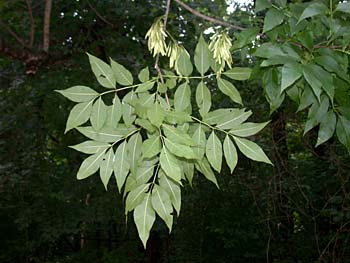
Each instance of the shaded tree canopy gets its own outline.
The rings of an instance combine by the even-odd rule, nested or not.
[[[240,5],[232,1],[136,1],[44,1],[16,0],[0,3],[0,91],[1,123],[0,188],[1,193],[0,214],[2,239],[0,262],[326,262],[346,262],[349,258],[349,186],[348,179],[350,139],[349,81],[350,6],[349,2],[261,0]],[[116,180],[109,180],[113,173]]]

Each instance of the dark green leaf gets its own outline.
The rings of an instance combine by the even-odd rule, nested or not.
[[[345,117],[340,115],[338,118],[337,126],[336,129],[336,133],[339,140],[346,148],[348,151],[349,153],[350,151],[350,121],[346,118]]]
[[[282,92],[290,86],[302,76],[302,69],[299,63],[288,63],[288,64],[283,65],[281,75],[282,73],[281,82],[281,92]]]
[[[328,111],[327,113],[322,119],[320,123],[320,128],[318,134],[317,142],[315,147],[316,147],[325,142],[332,137],[336,128],[336,116],[334,112],[332,111]]]
[[[323,3],[313,2],[315,3],[312,3],[308,6],[305,8],[298,21],[299,24],[302,20],[303,20],[307,18],[312,17],[318,15],[325,14],[328,9]]]
[[[274,8],[272,8],[268,10],[265,16],[264,21],[263,33],[267,33],[266,32],[271,30],[282,23],[284,19],[284,14],[282,10],[278,10]]]

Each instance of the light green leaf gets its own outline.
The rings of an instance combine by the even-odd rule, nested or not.
[[[338,118],[337,126],[336,129],[336,133],[339,140],[346,148],[348,151],[349,153],[350,151],[350,121],[346,118],[344,116],[340,115]]]
[[[184,173],[186,178],[192,187],[192,183],[194,174],[194,163],[187,161],[186,162],[182,162],[182,165]]]
[[[127,145],[128,151],[129,161],[130,165],[130,169],[133,174],[136,174],[137,167],[137,163],[140,158],[141,154],[142,142],[142,138],[139,132],[131,136],[129,140]]]
[[[192,122],[192,120],[191,115],[185,112],[166,111],[165,111],[165,118],[167,122],[175,125],[176,124],[180,125],[187,122]]]
[[[146,184],[143,184],[138,186],[134,189],[130,191],[130,192],[127,196],[125,203],[125,214],[126,214],[134,209],[143,201],[147,191],[148,191],[150,187],[150,183]]]
[[[201,35],[199,39],[198,43],[195,50],[194,58],[194,62],[197,70],[201,75],[202,76],[207,72],[210,66],[210,52],[207,44],[202,35]]]
[[[84,86],[74,86],[64,90],[54,90],[57,92],[61,94],[70,100],[76,102],[85,102],[90,101],[97,97],[99,94],[94,90],[88,87]]]
[[[107,126],[109,126],[113,128],[117,128],[117,127],[122,115],[122,105],[117,95],[115,95],[115,97],[113,99],[113,104],[107,108],[107,123],[106,121]]]
[[[94,130],[91,126],[82,127],[78,127],[77,130],[84,135],[89,138],[96,141],[103,142],[116,142],[122,139],[127,135],[132,132],[136,130],[136,128],[134,127],[127,128],[127,127],[120,125],[119,126],[119,127],[114,129],[108,127],[104,127],[99,131],[98,132]]]
[[[156,183],[152,191],[152,205],[157,214],[161,217],[166,224],[169,230],[169,232],[171,232],[173,221],[173,214],[172,216],[173,209],[171,201],[169,196],[167,192],[158,185]]]
[[[128,70],[122,65],[110,58],[110,61],[113,72],[116,80],[120,85],[125,86],[129,86],[133,84],[133,79],[132,75],[129,70]]]
[[[288,63],[288,64],[283,65],[281,75],[282,73],[281,82],[281,93],[290,86],[301,77],[303,73],[302,70],[302,69],[299,63]]]
[[[153,88],[153,87],[155,83],[155,81],[150,81],[152,82],[146,82],[139,85],[135,92],[138,93],[146,92],[147,91]]]
[[[151,203],[151,195],[149,192],[144,198],[143,202],[135,208],[134,213],[134,220],[137,227],[138,233],[141,240],[143,244],[145,249],[146,249],[147,241],[149,237],[151,229],[154,223],[156,215]]]
[[[237,103],[242,105],[242,100],[240,95],[238,91],[233,84],[228,81],[221,78],[217,78],[217,84],[220,91],[229,97],[230,97],[231,100]]]
[[[136,178],[137,185],[146,183],[151,179],[154,174],[154,169],[157,165],[156,166],[156,162],[158,162],[158,158],[154,158],[149,160],[144,160],[138,164]]]
[[[307,18],[322,14],[325,14],[328,9],[327,6],[326,6],[322,3],[314,2],[316,3],[311,3],[310,5],[305,8],[298,21],[299,24],[302,20],[303,20]]]
[[[244,155],[250,159],[261,162],[264,162],[272,165],[271,161],[269,159],[260,147],[255,143],[246,139],[234,136],[233,139],[234,137],[235,142],[240,150]]]
[[[103,158],[100,164],[100,177],[104,185],[106,190],[107,190],[107,186],[110,178],[113,172],[114,162],[113,162],[115,157],[114,154],[113,148],[110,148]]]
[[[180,53],[178,58],[176,61],[176,65],[175,67],[180,75],[184,76],[188,77],[187,76],[191,75],[192,71],[193,71],[193,67],[191,62],[190,57],[188,53],[185,49],[181,49],[181,53]]]
[[[201,124],[199,124],[192,137],[193,141],[194,141],[195,145],[193,148],[194,153],[200,158],[198,159],[202,159],[205,153],[206,145],[206,137],[205,133]]]
[[[93,154],[106,149],[111,146],[110,145],[110,144],[103,142],[101,142],[89,140],[79,144],[73,146],[69,146],[69,147],[81,152],[89,154]]]
[[[222,164],[222,156],[223,154],[222,149],[222,145],[219,139],[216,135],[214,131],[212,131],[207,141],[206,148],[206,155],[208,159],[209,162],[214,169],[215,170],[220,173]]]
[[[190,87],[187,82],[185,82],[176,89],[174,96],[174,106],[176,111],[179,112],[184,111],[191,103],[191,92]]]
[[[283,10],[278,10],[274,8],[270,8],[265,15],[264,21],[263,32],[264,33],[265,33],[271,30],[282,23],[284,19],[284,15]]]
[[[97,153],[90,156],[83,161],[78,171],[77,175],[77,179],[79,180],[84,179],[95,173],[99,169],[100,165],[105,153],[105,150],[102,150],[98,152]]]
[[[222,74],[234,80],[247,80],[250,78],[252,70],[251,68],[241,67],[235,67],[231,69],[230,69]]]
[[[65,133],[74,128],[75,128],[89,120],[91,113],[93,100],[92,100],[88,102],[83,102],[75,105],[70,112],[67,122],[66,126]]]
[[[224,154],[226,161],[226,162],[230,169],[231,173],[232,173],[236,166],[238,161],[238,157],[237,153],[236,148],[231,140],[227,134],[226,136],[223,145]]]
[[[325,142],[332,137],[336,128],[336,116],[334,112],[329,110],[325,116],[324,115],[320,123],[320,128],[318,134],[317,142],[315,147],[316,147]]]
[[[142,69],[138,75],[138,79],[143,83],[148,81],[150,76],[149,69],[147,66],[146,67]]]
[[[207,158],[204,157],[201,161],[198,161],[195,165],[197,170],[203,174],[208,180],[212,182],[219,188],[214,172],[213,172],[207,159]]]
[[[157,127],[160,127],[163,122],[165,117],[165,113],[159,102],[155,102],[155,103],[152,107],[147,110],[147,116],[150,122]]]
[[[252,122],[243,123],[232,128],[229,132],[234,135],[242,137],[246,137],[254,135],[263,129],[269,122],[268,120],[267,122],[261,123],[250,123]]]
[[[334,11],[338,12],[337,11],[346,13],[350,14],[350,2],[343,2],[338,4],[336,10]]]
[[[99,97],[95,102],[92,108],[90,119],[92,126],[96,131],[98,131],[102,128],[106,121],[107,115],[107,107],[104,103],[101,97]]]
[[[180,182],[182,176],[182,172],[183,173],[178,161],[175,156],[173,156],[164,146],[163,148],[160,155],[160,166],[168,177],[172,179],[177,182]]]
[[[188,159],[197,159],[199,158],[192,149],[191,147],[185,145],[179,144],[170,140],[166,138],[164,140],[166,148],[173,154],[179,157],[182,157]]]
[[[157,136],[153,136],[143,142],[141,150],[144,158],[150,158],[156,155],[160,152],[161,148],[160,140],[159,136],[155,135]]]
[[[131,126],[131,125],[134,121],[136,119],[135,110],[130,104],[133,100],[137,98],[137,95],[132,91],[127,94],[124,97],[122,101],[122,114],[124,122],[127,126]]]
[[[113,159],[114,165],[113,164],[114,173],[119,191],[120,193],[125,181],[127,176],[129,172],[130,166],[128,159],[127,146],[126,140],[125,142],[124,140],[118,147],[115,154],[115,158]]]
[[[218,123],[216,126],[217,128],[222,129],[230,129],[240,124],[249,118],[252,114],[252,112],[250,111],[245,112],[244,109],[237,109],[236,111],[232,111],[231,114],[226,117],[225,118],[222,122],[218,122]],[[227,119],[228,116],[230,116],[230,119]]]
[[[217,124],[224,123],[230,121],[237,116],[242,115],[240,114],[244,113],[244,109],[230,108],[224,108],[216,110],[210,112],[204,116],[203,121],[207,123],[212,125]]]
[[[91,68],[98,81],[103,87],[108,88],[115,88],[116,80],[114,76],[113,72],[110,66],[106,63],[100,59],[88,53],[87,53],[90,62]]]
[[[211,95],[209,90],[202,80],[198,85],[196,89],[196,94],[195,96],[197,105],[198,105],[200,113],[202,116],[208,113],[210,109],[211,105]]]
[[[163,170],[160,170],[158,176],[159,184],[163,190],[164,189],[169,194],[172,204],[176,211],[178,216],[180,215],[181,201],[181,190],[179,184],[172,180],[166,176],[165,175]]]
[[[156,127],[153,126],[148,120],[144,119],[137,118],[135,121],[135,124],[147,130],[148,132],[152,134],[153,133],[156,131]]]
[[[162,127],[162,129],[165,135],[169,140],[182,144],[190,146],[195,146],[195,144],[191,137],[184,131],[180,129],[173,127],[169,125],[163,124]]]

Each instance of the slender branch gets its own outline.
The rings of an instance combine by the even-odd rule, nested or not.
[[[86,0],[87,3],[91,9],[97,16],[99,19],[108,25],[112,27],[115,27],[114,24],[109,21],[105,18],[93,7],[89,1],[90,0]]]
[[[232,28],[238,30],[244,30],[245,28],[235,25],[231,24],[227,22],[216,19],[217,18],[210,17],[201,13],[179,0],[173,0],[185,9],[192,13],[192,14],[201,18],[208,21],[212,22],[212,23],[221,25]]]
[[[35,26],[34,21],[31,5],[30,0],[25,0],[27,6],[30,22],[30,26],[29,43],[29,48],[31,49],[33,47],[34,39]]]
[[[2,21],[0,19],[0,27],[4,28],[9,34],[15,38],[15,39],[22,47],[27,48],[27,46],[25,44],[24,40],[20,37],[6,24]]]
[[[46,0],[45,3],[44,23],[43,36],[43,51],[47,53],[48,53],[49,49],[50,41],[50,21],[52,5],[52,0]]]

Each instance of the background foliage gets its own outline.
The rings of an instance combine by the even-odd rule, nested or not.
[[[196,176],[192,188],[187,183],[183,189],[181,217],[174,217],[173,232],[169,235],[164,223],[157,219],[146,250],[142,248],[131,215],[125,221],[123,204],[115,183],[109,185],[110,190],[106,192],[97,175],[78,182],[75,175],[84,157],[68,147],[84,140],[75,130],[64,135],[65,123],[73,104],[53,91],[88,82],[96,90],[101,89],[90,72],[86,51],[106,61],[111,57],[131,70],[135,80],[139,70],[154,63],[144,36],[156,17],[163,15],[166,2],[146,1],[54,1],[51,13],[49,55],[42,53],[44,2],[32,3],[34,32],[32,46],[24,49],[8,29],[24,40],[30,46],[30,18],[26,1],[18,0],[0,4],[1,23],[0,40],[0,93],[1,175],[0,180],[1,262],[220,262],[347,262],[349,258],[349,158],[347,150],[339,141],[348,146],[348,129],[314,149],[318,136],[318,128],[311,130],[303,136],[305,123],[313,117],[311,104],[319,105],[313,97],[320,89],[320,96],[330,101],[327,111],[335,112],[339,124],[340,115],[348,119],[349,68],[347,64],[348,40],[345,30],[349,28],[349,13],[346,4],[324,2],[312,3],[259,2],[254,5],[259,10],[253,20],[251,4],[228,15],[226,1],[186,1],[190,6],[208,16],[224,18],[226,22],[251,29],[240,33],[233,29],[229,31],[233,41],[233,60],[235,66],[255,67],[251,81],[234,82],[242,97],[245,106],[253,111],[252,122],[273,121],[254,138],[262,147],[275,165],[274,167],[250,161],[240,154],[240,161],[233,175],[225,165],[217,178],[220,190],[201,176]],[[217,26],[188,13],[173,1],[169,15],[168,30],[184,43],[192,56],[200,34],[204,29]],[[302,76],[297,72],[293,74],[298,92],[286,88],[284,94],[279,90],[283,74],[291,68],[287,63],[304,65]],[[313,65],[311,71],[321,65],[322,75],[326,80],[313,87],[315,81],[309,80],[308,65]],[[216,107],[231,107],[231,101],[216,91],[211,98]],[[307,90],[312,91],[306,102],[306,111],[300,109],[300,101]],[[260,43],[269,42],[260,46],[250,44],[253,36],[260,33]],[[330,78],[334,88],[334,98],[325,86]],[[300,28],[292,31],[293,18],[300,20]],[[307,7],[311,13],[300,19]],[[322,123],[322,119],[312,122],[312,127]],[[290,46],[296,59],[288,60],[291,55]]]

